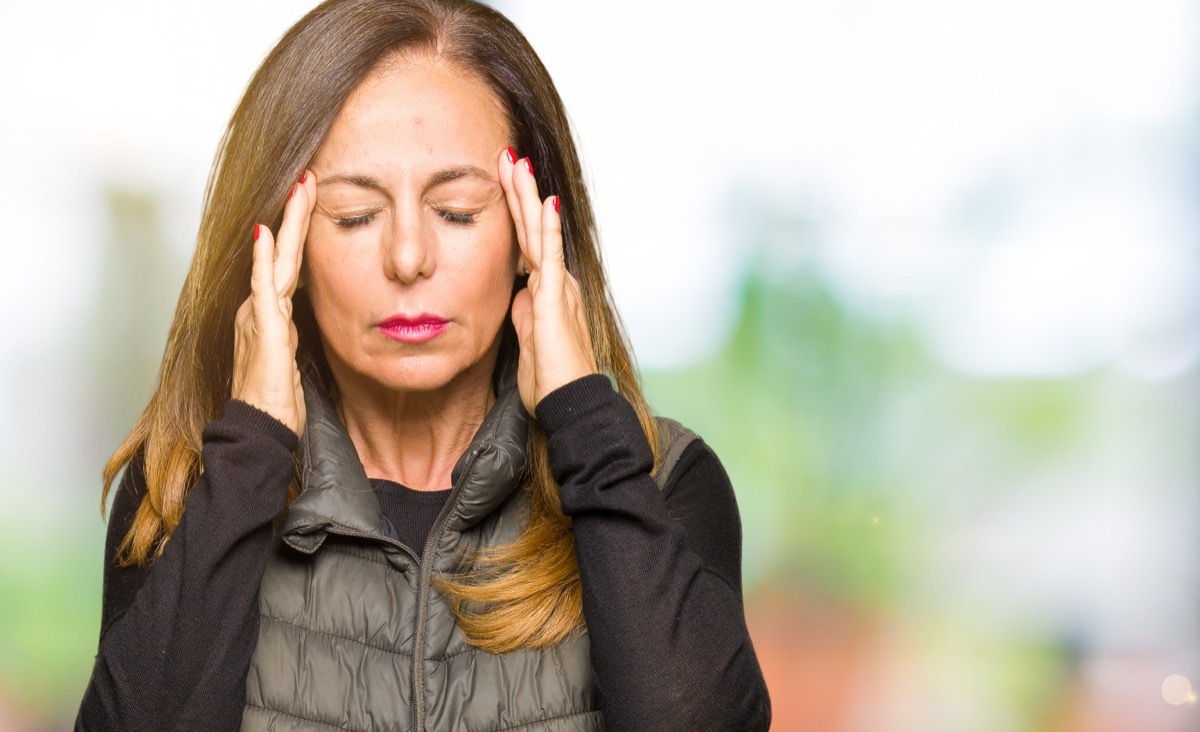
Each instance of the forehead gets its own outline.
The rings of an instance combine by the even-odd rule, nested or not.
[[[443,59],[426,55],[393,57],[381,63],[367,75],[347,100],[313,162],[314,168],[353,166],[371,170],[401,165],[442,164],[449,160],[488,162],[511,140],[506,112],[495,93],[479,76]]]

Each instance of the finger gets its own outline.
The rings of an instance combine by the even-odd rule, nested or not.
[[[300,235],[293,259],[294,268],[286,292],[289,297],[293,294],[298,286],[303,260],[304,250],[310,225],[317,201],[317,181],[313,172],[306,170],[302,173],[300,183],[306,197]]]
[[[498,165],[500,181],[511,216],[513,220],[518,243],[524,257],[528,261],[529,259],[526,242],[522,210],[519,204],[518,196],[514,187],[513,180],[517,160],[515,150],[510,146],[501,152]]]
[[[312,175],[305,171],[292,188],[285,206],[283,219],[278,236],[278,249],[274,268],[275,282],[281,295],[289,296],[293,293],[298,279],[303,246],[315,201],[315,182]]]
[[[555,195],[548,198],[543,202],[540,213],[541,225],[541,241],[542,253],[539,269],[544,287],[561,288],[566,276],[564,247],[562,238],[559,197]]]
[[[277,294],[275,289],[273,256],[274,250],[274,239],[267,227],[256,223],[253,233],[254,237],[252,270],[251,275],[251,287],[252,305],[257,327],[261,328],[272,319],[273,311],[278,311]]]
[[[524,249],[530,259],[530,270],[538,268],[543,255],[541,237],[541,204],[533,171],[533,165],[529,158],[523,158],[517,163],[513,176],[513,186],[517,195],[517,203],[520,208],[526,242]]]

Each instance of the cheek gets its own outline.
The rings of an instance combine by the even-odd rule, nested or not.
[[[356,299],[356,294],[361,295],[362,272],[356,271],[354,258],[338,254],[310,239],[306,246],[304,266],[305,282],[317,321],[326,321],[352,308]]]
[[[470,267],[472,271],[471,278],[480,298],[492,303],[502,301],[505,310],[512,295],[512,289],[518,266],[519,251],[511,229],[497,228],[487,239],[474,249]]]

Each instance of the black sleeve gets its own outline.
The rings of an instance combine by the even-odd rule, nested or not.
[[[188,492],[184,514],[161,555],[146,567],[118,567],[114,556],[146,491],[142,460],[136,459],[128,465],[114,500],[106,542],[101,634],[93,671],[76,720],[75,730],[238,729],[245,700],[245,680],[257,637],[259,617],[257,595],[270,550],[272,518],[282,509],[286,488],[295,471],[296,435],[280,422],[241,401],[229,401],[222,418],[208,425],[203,432],[202,477]]]
[[[614,391],[605,376],[588,376],[556,390],[537,405],[537,417],[549,437],[550,465],[560,486],[563,511],[572,519],[593,663],[607,725],[610,730],[767,730],[770,722],[770,704],[765,684],[745,623],[740,585],[741,535],[736,503],[729,478],[710,448],[700,441],[689,445],[661,493],[651,475],[652,453],[631,405]]]

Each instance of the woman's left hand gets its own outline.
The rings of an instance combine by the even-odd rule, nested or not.
[[[516,294],[512,307],[512,319],[520,344],[518,383],[523,404],[530,415],[546,395],[571,381],[598,372],[579,284],[566,269],[559,213],[561,206],[558,196],[552,196],[543,201],[539,196],[531,162],[527,157],[517,161],[511,147],[500,155],[499,174],[513,220],[524,266],[529,270],[528,285]]]

